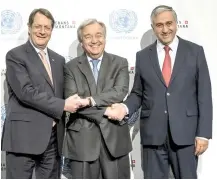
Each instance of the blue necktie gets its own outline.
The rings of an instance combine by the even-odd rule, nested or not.
[[[96,59],[95,59],[91,60],[91,61],[93,65],[93,74],[95,79],[96,85],[97,83],[98,75],[98,71],[97,66],[100,60]]]

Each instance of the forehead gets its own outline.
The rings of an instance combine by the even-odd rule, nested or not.
[[[87,26],[82,29],[84,30],[82,30],[84,35],[87,34],[103,33],[104,33],[103,27],[99,24],[98,23],[94,23],[94,24],[87,25]]]
[[[37,12],[34,18],[34,21],[32,21],[36,24],[52,24],[52,23],[51,19],[47,18],[46,16],[38,12],[38,14]]]
[[[155,23],[164,23],[168,21],[175,21],[175,19],[172,12],[170,11],[166,11],[162,12],[156,15],[153,20],[154,20]]]

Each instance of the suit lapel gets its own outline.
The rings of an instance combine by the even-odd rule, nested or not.
[[[149,49],[150,50],[149,57],[150,55],[150,60],[157,75],[162,83],[166,86],[162,73],[161,69],[160,68],[158,57],[156,46],[157,41],[151,45]]]
[[[94,94],[95,96],[96,92],[96,85],[94,77],[89,63],[85,54],[84,54],[80,57],[79,61],[78,66],[80,70],[85,76],[87,80],[91,93],[92,94]]]
[[[97,86],[97,92],[101,92],[102,90],[103,84],[105,84],[105,78],[107,73],[107,69],[108,70],[110,66],[109,64],[109,60],[110,60],[108,55],[105,51],[103,57],[101,64],[98,77]]]
[[[27,47],[26,50],[28,54],[29,60],[36,66],[33,68],[37,68],[41,74],[42,74],[50,86],[53,88],[53,86],[50,79],[48,74],[44,66],[44,65],[41,60],[39,56],[35,50],[34,48],[29,41],[27,41],[26,46]]]
[[[186,59],[185,57],[186,55],[186,51],[187,53],[186,47],[184,43],[184,39],[183,41],[182,39],[178,37],[179,38],[179,42],[178,46],[175,60],[172,73],[170,83],[171,84],[174,79],[181,68],[182,65]]]

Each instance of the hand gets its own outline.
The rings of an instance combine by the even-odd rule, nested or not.
[[[80,97],[76,94],[74,95],[69,97],[65,100],[65,104],[64,109],[65,111],[73,113],[77,111],[77,110],[81,105],[80,101]]]
[[[79,98],[81,99],[79,101],[81,105],[80,108],[82,108],[88,106],[90,106],[90,100],[87,98],[83,99]]]
[[[115,118],[120,121],[124,119],[124,118],[127,114],[127,112],[126,107],[122,104],[114,103],[116,104],[112,104],[112,107],[111,105],[112,110],[116,112],[117,115],[115,115]]]
[[[208,146],[209,140],[204,139],[200,138],[197,137],[195,140],[195,155],[197,155],[198,156],[202,154],[207,150]]]
[[[109,119],[115,120],[119,120],[119,121],[123,120],[126,115],[126,111],[125,107],[121,104],[113,104],[112,106],[107,108],[105,113],[106,117],[107,115]]]

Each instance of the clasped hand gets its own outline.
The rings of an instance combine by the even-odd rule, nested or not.
[[[76,112],[79,108],[82,108],[87,106],[90,105],[90,102],[88,98],[84,98],[84,99],[80,97],[76,94],[75,95],[68,97],[65,101],[65,105],[64,110],[72,113]]]
[[[120,121],[123,120],[126,115],[127,115],[125,106],[122,104],[115,103],[117,104],[113,104],[111,107],[107,107],[105,114],[108,118],[112,120],[116,120]]]

